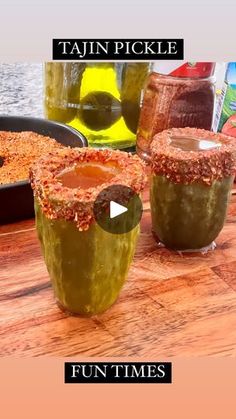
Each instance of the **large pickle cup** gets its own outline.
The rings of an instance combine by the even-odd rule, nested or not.
[[[226,216],[228,203],[235,173],[235,139],[208,131],[194,128],[187,128],[179,129],[166,130],[155,136],[151,145],[152,174],[151,179],[151,203],[152,225],[154,235],[158,241],[171,249],[184,251],[201,250],[206,250],[214,247],[214,241],[220,232],[224,224]]]
[[[132,189],[135,193],[140,194],[145,182],[144,166],[138,157],[119,151],[88,149],[71,149],[67,148],[43,158],[35,163],[30,174],[31,184],[34,191],[36,222],[37,230],[45,261],[52,283],[56,299],[60,307],[74,314],[90,315],[97,314],[106,310],[115,302],[124,283],[132,260],[139,231],[139,224],[125,234],[114,234],[105,230],[96,222],[93,209],[97,198],[103,190],[114,185],[122,185]],[[133,217],[136,209],[131,202],[129,210],[129,217]]]

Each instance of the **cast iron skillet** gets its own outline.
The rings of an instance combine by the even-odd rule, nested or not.
[[[31,131],[56,139],[58,142],[67,146],[76,147],[86,147],[88,144],[87,140],[84,135],[75,129],[57,122],[37,118],[10,116],[0,116],[0,131],[16,131],[14,132]],[[0,224],[4,224],[16,221],[22,219],[30,218],[34,216],[33,201],[33,194],[28,180],[24,180],[15,183],[0,185]]]

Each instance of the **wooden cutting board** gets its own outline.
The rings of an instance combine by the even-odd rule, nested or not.
[[[133,262],[125,285],[116,304],[104,314],[90,318],[73,317],[61,312],[55,303],[48,275],[42,258],[33,219],[0,227],[0,355],[36,356],[45,355],[70,356],[78,355],[89,356],[143,356],[147,358],[176,356],[225,355],[236,355],[236,195],[232,197],[226,224],[217,241],[217,249],[204,255],[200,254],[179,254],[157,246],[152,236],[148,192],[144,193],[144,212],[141,226],[142,230]]]

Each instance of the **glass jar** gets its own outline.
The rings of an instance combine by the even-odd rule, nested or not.
[[[199,250],[209,248],[220,232],[224,224],[231,189],[235,174],[236,150],[235,144],[230,137],[199,129],[190,128],[166,130],[155,136],[151,145],[151,165],[152,169],[151,184],[151,209],[153,233],[157,240],[170,249],[185,251]]]
[[[30,178],[32,187],[34,191],[36,222],[37,231],[45,261],[52,283],[56,299],[60,307],[74,314],[90,315],[97,314],[106,310],[115,302],[127,276],[128,270],[134,254],[137,239],[139,232],[139,224],[127,232],[120,234],[113,234],[103,229],[96,221],[93,210],[96,199],[102,190],[112,185],[126,185],[139,194],[143,188],[145,179],[144,166],[138,157],[120,151],[86,148],[82,149],[63,149],[39,160],[31,169]],[[124,224],[132,220],[136,213],[136,201],[131,199],[126,203],[129,208]]]
[[[212,126],[215,96],[215,81],[214,77],[200,77],[198,73],[194,72],[194,66],[191,69],[182,73],[175,71],[171,74],[165,75],[153,72],[149,75],[144,94],[143,102],[137,133],[137,151],[138,155],[148,161],[150,158],[150,144],[155,134],[169,128],[178,127],[192,127],[210,130]],[[210,74],[205,71],[201,74]],[[193,74],[192,78],[189,74]],[[177,76],[172,75],[177,74]]]
[[[82,132],[87,138],[90,145],[97,147],[108,146],[114,148],[126,148],[134,146],[136,141],[136,133],[140,109],[140,98],[144,82],[148,73],[149,64],[145,63],[81,63],[75,62],[65,63],[49,62],[45,64],[45,91],[44,98],[45,116],[50,119],[66,123]]]

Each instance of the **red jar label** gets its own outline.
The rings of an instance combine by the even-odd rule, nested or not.
[[[175,77],[203,78],[206,78],[211,76],[214,74],[215,64],[214,62],[187,62],[183,63],[182,61],[167,61],[162,63],[156,62],[152,70],[161,74],[168,75]]]

